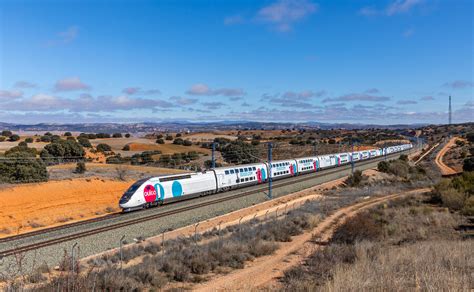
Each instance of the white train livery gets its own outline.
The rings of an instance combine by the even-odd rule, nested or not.
[[[272,180],[281,179],[314,172],[355,162],[369,159],[407,150],[413,147],[412,143],[383,148],[353,152],[348,152],[285,160],[274,161],[270,164],[266,162],[215,168],[199,172],[144,178],[134,183],[123,195],[118,203],[124,212],[156,206],[165,203],[192,197],[208,195],[267,182],[270,173]]]

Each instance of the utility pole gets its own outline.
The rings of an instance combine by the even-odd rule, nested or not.
[[[452,123],[452,109],[451,100],[451,96],[449,96],[449,125],[453,124]]]
[[[352,149],[351,158],[351,171],[353,177],[354,174],[354,162],[353,158],[354,154],[354,142],[351,138]]]
[[[216,168],[215,167],[215,142],[213,142],[212,145],[212,169]]]
[[[268,155],[269,173],[268,177],[269,179],[269,186],[268,195],[269,199],[272,199],[272,144],[270,141],[268,144]]]

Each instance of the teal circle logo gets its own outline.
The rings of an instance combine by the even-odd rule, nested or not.
[[[173,197],[177,197],[182,195],[183,191],[181,183],[177,181],[174,181],[172,185],[172,193]]]

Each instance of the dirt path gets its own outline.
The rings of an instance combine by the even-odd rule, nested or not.
[[[435,162],[439,168],[443,176],[456,174],[458,172],[457,171],[451,168],[444,163],[443,160],[444,155],[448,152],[455,143],[457,137],[453,137],[448,141],[438,153],[435,158]]]
[[[362,210],[369,208],[386,201],[399,197],[421,193],[428,191],[430,189],[419,189],[415,190],[383,197],[371,198],[365,201],[340,209],[320,223],[313,231],[294,237],[292,241],[288,243],[282,243],[277,251],[272,255],[259,258],[248,264],[243,270],[236,270],[226,275],[217,277],[205,283],[194,286],[192,290],[201,291],[244,291],[262,288],[273,290],[279,287],[278,279],[283,275],[284,271],[293,266],[299,264],[308,256],[316,250],[320,246],[311,242],[312,238],[317,238],[319,242],[325,242],[331,237],[336,227],[341,223]]]

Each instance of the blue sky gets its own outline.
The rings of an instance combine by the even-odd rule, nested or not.
[[[318,1],[303,0],[233,1],[46,1],[0,0],[0,121],[26,123],[53,122],[129,122],[187,120],[194,121],[238,120],[301,122],[309,121],[389,124],[400,123],[447,123],[447,95],[453,96],[454,122],[474,121],[473,88],[473,0],[436,0]]]

